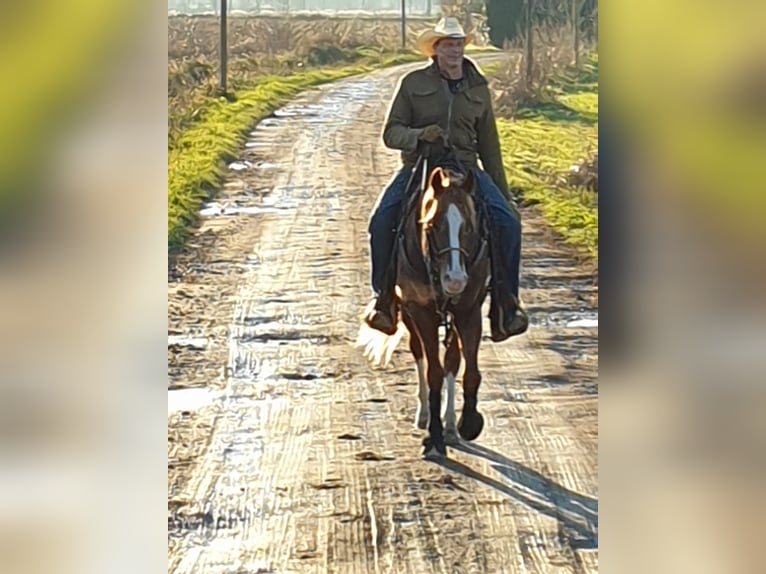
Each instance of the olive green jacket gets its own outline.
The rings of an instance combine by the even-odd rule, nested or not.
[[[449,91],[446,80],[441,76],[435,62],[429,66],[409,73],[402,78],[390,107],[383,133],[383,141],[387,147],[402,150],[402,161],[406,166],[416,163],[418,137],[424,127],[436,123],[448,132],[449,141],[455,148],[457,159],[466,164],[477,167],[477,158],[503,194],[510,199],[488,83],[473,62],[466,58],[463,62],[463,81],[454,97]]]

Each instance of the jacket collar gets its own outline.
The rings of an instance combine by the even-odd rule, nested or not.
[[[475,64],[475,63],[468,58],[464,57],[463,60],[463,74],[464,86],[471,88],[487,85],[489,83],[484,76],[480,73]],[[435,79],[441,79],[442,77],[439,71],[435,58],[432,58],[432,64],[426,69],[427,73]]]

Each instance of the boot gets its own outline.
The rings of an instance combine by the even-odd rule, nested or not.
[[[528,317],[523,307],[516,297],[511,296],[511,300],[501,303],[496,301],[493,295],[490,311],[491,340],[494,342],[501,342],[512,336],[519,335],[523,333],[527,330],[529,323]]]
[[[397,330],[397,303],[391,290],[385,290],[378,295],[373,310],[365,317],[365,322],[372,328],[382,332],[389,336],[395,334]]]

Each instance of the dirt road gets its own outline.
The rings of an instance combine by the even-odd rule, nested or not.
[[[372,369],[355,347],[359,313],[370,297],[366,224],[375,198],[397,167],[398,155],[380,143],[379,129],[401,68],[343,81],[306,94],[255,129],[240,160],[233,165],[224,191],[204,210],[205,222],[169,275],[169,573],[318,572],[379,573],[474,572],[549,573],[597,572],[597,311],[590,273],[551,235],[533,211],[525,209],[522,293],[533,322],[528,334],[498,345],[485,338],[479,353],[483,378],[478,404],[487,424],[476,444],[449,450],[449,460],[441,464],[421,460],[423,431],[414,428],[418,379],[404,341],[387,369]]]

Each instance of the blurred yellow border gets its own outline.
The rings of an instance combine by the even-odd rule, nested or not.
[[[24,176],[32,159],[40,157],[40,149],[52,139],[52,132],[69,116],[66,112],[79,105],[86,105],[90,92],[97,88],[99,76],[107,71],[119,42],[133,29],[140,6],[133,2],[71,0],[59,1],[28,2],[5,13],[0,36],[0,77],[5,87],[0,104],[0,188],[1,198],[12,184]]]

